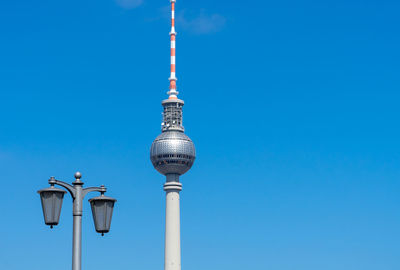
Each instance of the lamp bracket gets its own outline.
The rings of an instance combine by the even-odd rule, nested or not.
[[[106,191],[106,187],[103,185],[99,187],[92,187],[84,188],[82,191],[83,197],[85,197],[88,193],[93,192],[101,192],[99,193],[104,194]]]
[[[58,185],[63,187],[70,193],[73,198],[74,200],[76,196],[76,191],[74,187],[71,185],[65,182],[58,180],[57,180],[53,177],[51,177],[48,182],[49,182],[50,185],[55,186],[53,185]]]

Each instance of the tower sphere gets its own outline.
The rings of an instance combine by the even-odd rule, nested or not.
[[[175,174],[182,175],[188,171],[192,166],[194,162],[195,158],[195,148],[193,143],[191,139],[181,131],[168,131],[162,133],[153,141],[150,152],[150,158],[153,165],[155,169],[159,172],[164,175],[169,174]]]

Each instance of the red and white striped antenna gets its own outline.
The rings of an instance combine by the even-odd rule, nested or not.
[[[176,84],[177,77],[176,79],[175,59],[175,55],[176,57],[175,50],[176,35],[175,28],[175,4],[176,0],[170,0],[171,4],[171,30],[170,34],[171,50],[171,72],[169,80],[170,80],[170,83],[168,95],[169,95],[169,99],[177,99],[178,91],[177,93]]]

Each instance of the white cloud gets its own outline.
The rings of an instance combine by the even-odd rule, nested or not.
[[[223,15],[216,14],[207,15],[203,9],[198,16],[190,17],[185,11],[181,11],[181,12],[177,17],[177,26],[181,26],[184,29],[192,32],[196,34],[205,34],[214,33],[222,30],[226,23],[226,19]]]
[[[115,0],[118,5],[125,9],[131,9],[135,8],[139,6],[143,3],[143,0]]]

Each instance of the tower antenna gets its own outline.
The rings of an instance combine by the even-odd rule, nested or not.
[[[176,48],[175,44],[176,44],[175,20],[175,0],[170,0],[171,4],[171,21],[170,42],[171,61],[170,68],[170,77],[169,79],[170,83],[168,95],[169,95],[169,99],[177,99],[177,94],[178,96],[179,92],[177,92],[176,83],[177,80],[176,75],[176,54],[175,52]]]

